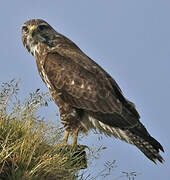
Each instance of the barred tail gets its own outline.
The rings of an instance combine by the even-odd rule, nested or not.
[[[88,119],[88,121],[81,121],[82,126],[87,130],[92,129],[97,129],[102,133],[109,136],[113,136],[116,138],[118,138],[128,143],[132,144],[136,146],[151,160],[155,163],[158,161],[162,163],[165,161],[159,153],[160,150],[164,152],[164,150],[160,143],[152,137],[150,135],[142,123],[140,123],[135,127],[127,129],[122,129],[117,127],[113,127],[106,124],[96,119],[91,116],[89,116]]]
[[[164,160],[160,154],[159,155],[160,150],[164,152],[164,150],[162,146],[157,140],[150,136],[145,127],[141,124],[138,125],[138,126],[130,130],[131,133],[129,135],[133,144],[137,146],[147,157],[155,163],[158,161],[161,163],[165,162],[164,161]]]

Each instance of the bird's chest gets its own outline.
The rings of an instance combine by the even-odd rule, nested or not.
[[[51,84],[49,79],[46,73],[44,68],[43,61],[37,61],[37,65],[40,76],[45,83],[48,88],[51,89],[52,88],[52,84]]]
[[[46,49],[42,44],[38,43],[39,44],[33,44],[33,42],[30,46],[30,50],[33,55],[35,56],[38,69],[40,75],[42,79],[45,83],[48,88],[51,88],[51,84],[48,78],[46,73],[45,72],[44,65],[44,61],[47,53]]]

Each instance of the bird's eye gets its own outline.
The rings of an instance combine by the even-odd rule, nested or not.
[[[28,32],[28,28],[25,26],[23,26],[22,29],[23,32],[27,33]]]
[[[42,31],[43,30],[47,28],[47,25],[42,24],[44,25],[40,25],[39,24],[38,29]]]

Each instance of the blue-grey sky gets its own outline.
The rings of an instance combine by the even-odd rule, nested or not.
[[[46,92],[47,89],[41,80],[38,73],[35,62],[34,57],[29,54],[23,46],[21,40],[21,27],[23,23],[31,18],[41,18],[45,20],[55,28],[59,32],[65,35],[75,42],[84,52],[98,63],[113,76],[120,86],[125,96],[135,103],[141,115],[141,120],[153,137],[160,141],[165,150],[164,157],[166,163],[156,165],[147,159],[137,148],[133,146],[112,138],[105,138],[99,142],[97,141],[97,137],[92,134],[81,143],[85,143],[89,145],[100,143],[108,147],[101,155],[101,159],[96,162],[95,166],[91,167],[91,171],[101,171],[104,160],[117,160],[118,168],[112,173],[113,177],[109,177],[108,180],[112,180],[114,176],[119,176],[121,171],[135,171],[142,174],[135,179],[140,180],[148,179],[161,180],[159,179],[168,180],[170,176],[168,169],[170,165],[170,158],[168,154],[170,151],[170,122],[169,117],[170,107],[169,103],[170,99],[170,35],[170,0],[144,0],[140,1],[132,0],[92,0],[81,1],[79,0],[34,1],[36,0],[22,1],[17,0],[13,1],[1,1],[0,20],[1,18],[0,35],[1,40],[0,47],[0,59],[1,63],[0,68],[0,81],[5,82],[13,78],[21,79],[21,86],[22,95],[26,96],[31,92],[38,88]],[[55,105],[52,103],[46,112],[49,113],[49,117],[54,117],[57,110]]]

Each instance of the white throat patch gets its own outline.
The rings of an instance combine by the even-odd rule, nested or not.
[[[29,37],[31,36],[27,36],[27,43],[31,53],[35,56],[36,56],[36,53],[39,53],[39,47],[38,49],[39,43],[37,44],[35,44],[33,39],[31,38]]]

